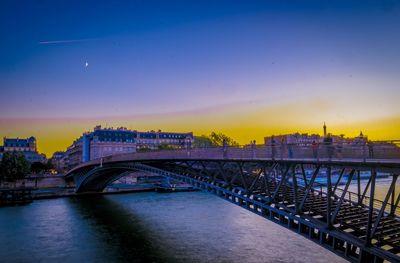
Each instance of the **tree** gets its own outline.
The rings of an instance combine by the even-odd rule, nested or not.
[[[173,146],[168,144],[161,144],[158,146],[158,150],[173,150],[177,148]]]
[[[30,167],[30,171],[34,173],[38,173],[43,172],[47,170],[47,166],[41,162],[33,162]]]
[[[212,147],[223,146],[225,141],[225,146],[239,146],[239,144],[231,138],[225,134],[212,132],[209,136],[203,135],[194,137],[193,147]]]
[[[192,146],[195,148],[211,147],[214,146],[211,140],[208,136],[204,135],[200,135],[202,136],[196,136],[194,139]]]
[[[26,160],[24,155],[20,152],[5,152],[3,155],[2,161],[0,167],[0,174],[3,178],[4,179],[11,181],[15,181],[17,179],[21,179],[25,177],[29,172],[30,168],[29,162]]]
[[[151,150],[151,149],[147,147],[143,147],[138,149],[137,148],[137,152],[150,152]]]
[[[239,144],[231,138],[225,134],[212,132],[209,137],[210,137],[211,141],[212,141],[213,145],[219,146],[223,146],[225,141],[225,145],[228,146],[239,146]]]
[[[51,158],[47,160],[46,165],[46,170],[56,169],[55,168],[55,167],[53,163],[53,159]]]

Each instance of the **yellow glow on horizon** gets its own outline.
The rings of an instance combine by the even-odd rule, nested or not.
[[[325,120],[330,133],[339,135],[344,133],[346,137],[358,136],[360,130],[372,140],[398,139],[400,128],[400,115],[374,119],[346,119],[335,117],[332,108],[322,103],[305,101],[294,104],[283,105],[272,107],[264,107],[259,105],[242,107],[240,105],[217,109],[211,111],[171,114],[164,114],[148,116],[117,117],[106,119],[63,119],[23,120],[0,120],[0,136],[25,138],[33,135],[37,138],[38,150],[51,157],[54,151],[65,150],[77,138],[81,136],[83,132],[93,130],[94,126],[100,124],[104,127],[106,123],[110,127],[118,127],[122,126],[141,131],[158,130],[184,132],[193,131],[195,135],[209,134],[213,131],[225,133],[243,145],[253,140],[261,144],[266,136],[298,132],[303,133],[313,133],[322,134],[322,125]]]

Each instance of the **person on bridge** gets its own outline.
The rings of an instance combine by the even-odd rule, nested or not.
[[[222,147],[223,145],[223,158],[227,158],[227,147],[228,145],[226,139],[223,139],[222,145],[223,143]]]
[[[316,159],[318,159],[318,145],[315,140],[314,140],[311,145],[312,150],[313,154],[313,158]]]
[[[335,149],[333,144],[333,140],[330,134],[328,134],[329,135],[325,138],[324,139],[324,143],[326,148],[327,154],[327,156],[330,160],[333,157]]]
[[[336,157],[338,158],[342,158],[343,146],[343,140],[341,139],[337,142],[336,151]]]
[[[281,159],[283,159],[285,151],[285,147],[286,148],[284,139],[282,137],[280,144],[280,155]]]
[[[256,140],[255,140],[251,141],[252,156],[253,160],[256,156]]]
[[[373,143],[372,141],[368,141],[367,143],[369,155],[369,158],[373,158],[374,156],[373,147]]]
[[[191,143],[189,140],[186,144],[187,156],[190,157],[191,155]]]
[[[287,145],[288,149],[288,158],[291,158],[289,159],[293,158],[293,144],[292,143],[288,143]]]

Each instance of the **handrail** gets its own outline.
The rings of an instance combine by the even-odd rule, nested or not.
[[[370,197],[366,195],[363,199],[362,197],[361,204],[359,201],[359,197],[361,197],[361,193],[360,195],[354,192],[347,191],[347,195],[348,195],[347,201],[351,202],[351,203],[360,205],[366,207],[368,207],[370,203]],[[396,207],[391,207],[393,206],[389,203],[388,203],[385,208],[385,213],[390,213],[392,210],[394,208],[394,213],[396,216],[400,216],[400,207],[398,204]],[[375,198],[373,199],[374,209],[380,210],[382,207],[384,202],[381,200]],[[343,192],[343,190],[338,188],[337,188],[336,192],[337,191]]]
[[[241,160],[292,160],[306,160],[314,162],[327,161],[342,162],[342,161],[358,163],[361,162],[380,163],[385,162],[385,164],[390,163],[396,167],[400,166],[400,148],[393,145],[382,145],[376,148],[371,152],[367,149],[365,145],[356,146],[352,145],[340,148],[335,148],[335,144],[330,145],[323,145],[316,149],[311,146],[293,145],[282,145],[278,147],[273,145],[237,147],[226,147],[191,148],[142,152],[124,153],[98,158],[81,164],[72,169],[69,173],[79,168],[91,165],[96,165],[111,162],[117,162],[137,160],[151,160],[172,159],[176,160],[183,159],[206,159],[210,160],[214,159]]]
[[[136,156],[149,157],[165,156],[166,157],[203,157],[238,158],[246,158],[255,159],[259,158],[286,159],[297,159],[301,158],[314,159],[333,159],[344,160],[349,159],[370,160],[391,159],[400,160],[400,148],[393,144],[387,145],[372,146],[373,148],[363,145],[346,145],[331,144],[327,145],[321,145],[316,148],[311,146],[297,145],[270,145],[236,146],[192,148],[161,150],[154,150],[143,152],[129,153]],[[112,155],[107,157],[103,157],[104,159],[127,155],[124,153],[122,154]]]

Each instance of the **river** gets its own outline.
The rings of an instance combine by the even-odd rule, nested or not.
[[[211,194],[200,192],[161,194],[148,192],[129,194],[38,200],[27,206],[0,208],[0,262],[345,262],[343,259],[314,243],[280,226]]]

